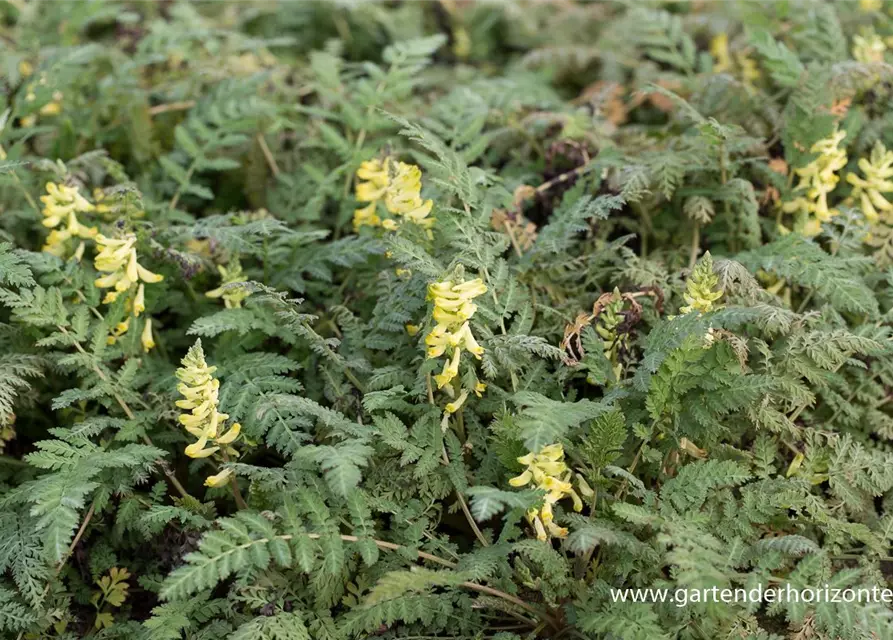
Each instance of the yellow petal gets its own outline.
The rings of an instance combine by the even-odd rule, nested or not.
[[[468,396],[468,391],[464,389],[456,400],[452,402],[447,404],[445,408],[446,413],[453,414],[461,408]]]
[[[583,504],[581,498],[573,489],[569,489],[568,493],[572,499],[573,503],[573,507],[576,512],[581,512],[583,508]]]
[[[541,541],[546,541],[548,538],[548,536],[541,520],[537,517],[533,519],[533,524],[537,535],[537,539]]]
[[[217,487],[222,485],[229,481],[229,480],[233,475],[232,469],[227,468],[216,474],[206,478],[204,485],[208,487]]]
[[[128,262],[126,269],[126,275],[128,280],[132,282],[136,282],[139,278],[138,271],[138,263],[137,261],[136,250],[131,250]]]
[[[141,283],[138,287],[136,296],[133,303],[133,313],[137,318],[145,309],[145,294],[144,285]]]
[[[240,423],[234,423],[228,432],[216,439],[216,444],[228,444],[233,442],[238,436],[240,432],[241,427]]]
[[[143,281],[147,283],[155,283],[159,282],[163,280],[163,275],[158,274],[154,273],[143,267],[137,263],[136,267],[137,271],[138,278]],[[130,278],[135,281],[136,281],[136,278]]]
[[[559,443],[546,446],[540,451],[540,455],[550,460],[555,461],[562,459],[564,455],[563,445]]]
[[[207,438],[204,437],[191,445],[187,446],[184,451],[186,455],[192,458],[204,458],[208,457],[220,449],[216,446],[207,448],[204,447],[207,443]]]
[[[99,278],[94,281],[94,285],[99,288],[110,288],[115,286],[118,281],[122,278],[122,274],[117,273],[113,273],[106,276]]]
[[[152,332],[152,318],[147,318],[146,322],[141,335],[141,342],[145,352],[148,353],[155,345]]]
[[[517,458],[518,462],[524,465],[531,465],[533,462],[536,454],[532,452]]]
[[[528,469],[520,475],[512,478],[508,481],[511,486],[515,487],[519,487],[524,486],[528,484],[532,478],[532,474]]]

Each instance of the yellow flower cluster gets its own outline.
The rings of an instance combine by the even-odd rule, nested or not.
[[[873,224],[878,222],[881,214],[887,213],[893,210],[893,205],[881,194],[893,192],[893,151],[888,151],[882,143],[877,143],[872,150],[869,159],[861,158],[857,164],[863,174],[864,178],[852,173],[848,174],[847,181],[854,186],[852,196],[860,200],[861,208],[866,220]]]
[[[687,305],[680,309],[681,313],[685,314],[695,311],[702,313],[707,313],[714,310],[714,303],[722,297],[723,291],[717,288],[720,281],[714,271],[712,257],[708,250],[693,270],[686,284],[686,292],[683,296]]]
[[[713,68],[714,73],[731,73],[737,68],[740,72],[740,77],[745,85],[752,87],[754,82],[760,78],[760,73],[755,61],[743,52],[737,52],[733,58],[729,49],[728,34],[724,32],[718,34],[711,39],[709,50],[715,61]]]
[[[433,204],[432,200],[421,200],[421,171],[418,166],[396,161],[386,156],[384,160],[374,159],[362,163],[356,173],[359,181],[356,186],[356,199],[370,204],[355,211],[353,221],[355,231],[362,226],[379,226],[392,231],[398,229],[398,221],[393,218],[382,219],[377,213],[377,206],[382,200],[388,213],[428,229],[433,225],[434,219],[429,217]]]
[[[241,287],[233,286],[226,286],[245,282],[245,276],[242,270],[240,262],[237,258],[233,258],[227,266],[218,265],[217,268],[221,276],[222,280],[221,286],[206,293],[205,296],[213,298],[223,298],[225,307],[229,309],[234,308],[240,308],[242,300],[250,296],[251,292]]]
[[[564,453],[562,444],[554,444],[543,447],[538,453],[531,452],[517,459],[519,463],[527,466],[526,470],[518,476],[510,479],[509,484],[514,487],[521,487],[532,483],[539,489],[547,491],[542,507],[532,508],[526,514],[528,520],[534,528],[538,539],[544,541],[551,537],[565,538],[568,532],[566,528],[559,527],[554,522],[553,506],[560,500],[567,497],[572,498],[574,511],[582,512],[583,504],[581,498],[574,489],[571,480],[573,475],[564,462]],[[588,496],[593,492],[583,480],[579,478],[581,493]],[[564,474],[564,478],[559,477]]]
[[[873,32],[867,32],[863,35],[858,35],[853,38],[853,58],[859,62],[866,63],[883,62],[887,46],[882,38],[877,34]]]
[[[193,458],[207,458],[220,450],[226,460],[227,454],[238,455],[237,451],[231,446],[239,435],[241,427],[239,423],[234,423],[225,433],[221,433],[229,416],[218,411],[218,400],[219,380],[212,376],[217,367],[207,365],[200,339],[189,350],[181,362],[183,366],[177,370],[176,375],[179,380],[178,391],[185,398],[176,402],[177,407],[190,411],[180,415],[179,421],[188,432],[198,440],[185,448],[186,455]],[[233,474],[228,469],[206,479],[205,486],[217,486],[223,483]]]
[[[94,284],[100,288],[111,289],[102,300],[104,304],[113,303],[122,292],[128,294],[127,309],[137,318],[145,309],[145,294],[144,283],[156,283],[163,280],[163,276],[150,271],[139,264],[135,246],[137,238],[134,234],[129,234],[120,239],[110,238],[100,234],[95,237],[100,251],[95,257],[94,266],[98,271],[108,274],[97,279]],[[141,337],[143,348],[147,352],[155,346],[152,334],[152,319],[147,317]],[[116,326],[108,340],[111,345],[129,329],[130,317]]]
[[[38,115],[49,116],[54,116],[60,114],[62,110],[63,93],[57,90],[52,93],[52,99],[40,107],[37,114],[33,113],[20,118],[22,127],[32,127],[37,123]],[[35,93],[36,85],[32,82],[26,86],[25,103],[33,103],[37,98],[37,94]],[[30,76],[33,72],[33,68],[27,61],[23,61],[20,65],[19,69],[24,78]],[[46,86],[48,81],[46,73],[41,73],[37,85]]]
[[[76,186],[70,186],[48,182],[46,186],[47,195],[42,195],[40,199],[44,206],[42,213],[44,217],[42,223],[45,227],[53,229],[50,233],[43,248],[47,252],[57,256],[62,256],[65,251],[65,243],[72,238],[88,239],[97,236],[97,228],[82,225],[78,219],[77,214],[95,211],[95,206],[83,197]],[[78,248],[78,255],[82,254],[83,248]]]
[[[838,148],[846,135],[846,131],[841,130],[815,143],[810,149],[811,153],[819,154],[817,158],[805,166],[794,170],[801,180],[795,190],[806,192],[782,206],[783,211],[797,214],[794,230],[810,237],[817,235],[821,232],[821,225],[840,213],[835,209],[831,209],[828,204],[828,196],[836,187],[840,179],[836,173],[847,165],[847,150]]]
[[[463,349],[480,359],[484,350],[476,341],[471,331],[468,321],[478,309],[472,300],[488,291],[486,286],[480,278],[460,283],[454,283],[450,280],[429,284],[427,299],[434,301],[433,315],[436,325],[425,338],[427,348],[427,358],[436,358],[442,356],[448,349],[452,350],[451,357],[444,366],[442,373],[435,376],[438,388],[442,388],[453,380],[458,374],[461,353]]]

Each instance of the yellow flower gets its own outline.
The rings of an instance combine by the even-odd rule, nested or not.
[[[19,72],[22,77],[28,77],[33,74],[34,69],[32,64],[26,60],[20,60],[18,67]]]
[[[882,38],[877,34],[873,32],[867,32],[862,36],[858,35],[853,38],[854,45],[852,53],[855,60],[864,63],[883,62],[887,47]]]
[[[427,352],[427,359],[439,357],[445,352],[447,347],[451,346],[451,335],[448,333],[446,325],[437,324],[425,338],[425,343],[428,347]]]
[[[479,360],[483,354],[484,350],[476,341],[471,331],[469,323],[465,322],[459,330],[453,334],[453,340],[457,341],[458,345],[471,353]]]
[[[514,487],[521,487],[533,482],[537,488],[546,492],[542,506],[538,509],[532,507],[527,513],[527,519],[533,526],[538,539],[544,541],[551,537],[564,538],[567,534],[567,530],[554,524],[554,504],[566,497],[572,498],[574,511],[582,511],[583,505],[571,482],[572,474],[563,460],[564,453],[562,444],[553,444],[542,448],[538,453],[532,452],[518,458],[519,462],[527,466],[526,470],[520,475],[509,480],[509,484]],[[568,473],[563,479],[558,476],[564,473]]]
[[[196,442],[186,447],[184,451],[188,457],[195,458],[205,458],[210,456],[219,450],[219,446],[206,447],[208,439],[206,437],[202,437]]]
[[[145,288],[143,283],[140,283],[137,289],[137,293],[132,306],[133,314],[137,318],[141,312],[145,310]],[[113,292],[109,292],[110,294]]]
[[[482,397],[482,394],[486,391],[487,385],[482,382],[477,382],[475,386],[474,391],[477,397]]]
[[[356,231],[362,226],[381,226],[381,219],[375,212],[376,205],[373,201],[368,206],[355,210],[353,220],[354,231]]]
[[[147,283],[156,283],[163,280],[163,276],[153,273],[139,264],[135,247],[137,236],[130,234],[121,239],[113,239],[100,234],[95,237],[100,250],[94,261],[96,270],[110,274],[96,280],[95,285],[100,288],[113,288],[118,292],[127,291],[141,281]]]
[[[223,298],[226,308],[241,308],[241,301],[250,296],[251,292],[242,287],[234,286],[226,286],[245,282],[245,276],[243,272],[238,258],[234,258],[230,261],[229,268],[218,264],[217,268],[222,278],[222,283],[220,287],[206,293],[205,296],[213,298]]]
[[[433,206],[433,200],[421,200],[421,171],[419,167],[398,161],[395,165],[395,175],[386,192],[385,205],[389,212],[425,228],[430,228],[434,221],[428,218]]]
[[[95,280],[95,285],[100,288],[110,289],[103,298],[103,304],[113,304],[122,293],[127,296],[125,307],[136,318],[145,311],[145,283],[156,283],[162,280],[163,276],[153,273],[139,264],[135,247],[136,236],[131,234],[122,239],[109,238],[98,233],[95,240],[100,249],[94,260],[94,265],[97,270],[108,274]],[[155,345],[152,330],[152,320],[148,317],[141,334],[141,343],[145,352],[150,351]],[[113,344],[128,329],[130,317],[116,328],[107,339],[108,344]]]
[[[471,39],[466,29],[460,26],[453,29],[453,45],[452,49],[457,58],[461,59],[465,59],[470,55],[472,48],[472,44]]]
[[[761,75],[756,62],[747,55],[743,53],[739,53],[736,57],[741,71],[741,77],[745,85],[752,86],[755,81],[760,79]]]
[[[859,5],[860,11],[865,12],[871,12],[880,11],[882,7],[882,0],[859,0]]]
[[[385,205],[390,212],[402,214],[412,208],[419,196],[421,189],[421,170],[418,166],[396,161],[394,165],[394,175],[385,192]]]
[[[93,227],[86,227],[79,222],[76,214],[94,211],[95,207],[80,194],[78,188],[49,182],[46,185],[47,194],[39,198],[44,206],[42,213],[44,217],[42,223],[45,227],[52,228],[58,227],[65,221],[65,227],[50,232],[43,250],[60,256],[64,253],[63,244],[69,239],[75,237],[87,239],[97,236],[97,229]]]
[[[420,328],[418,325],[410,324],[405,324],[405,328],[410,337],[413,337],[418,334]]]
[[[461,355],[461,351],[458,347],[454,349],[452,357],[445,365],[441,373],[434,376],[434,379],[439,389],[442,388],[451,382],[458,374],[460,359]]]
[[[468,396],[468,390],[463,390],[455,401],[451,402],[446,405],[445,410],[447,414],[452,414],[457,412],[461,408]]]
[[[860,200],[862,211],[869,223],[877,223],[880,218],[880,212],[885,213],[893,210],[893,205],[881,194],[893,192],[893,151],[887,151],[883,144],[877,143],[872,150],[869,159],[861,158],[857,164],[865,177],[863,178],[853,173],[848,174],[847,181],[854,186],[852,195]]]
[[[711,39],[709,48],[710,54],[714,57],[716,61],[712,68],[715,73],[723,73],[731,70],[732,66],[732,60],[729,52],[728,37],[727,33],[721,32],[716,35]]]
[[[124,335],[129,329],[130,318],[129,317],[124,321],[120,322],[112,329],[110,334],[107,338],[107,344],[111,345],[116,343],[117,339]]]
[[[178,391],[185,398],[176,402],[176,406],[191,412],[179,416],[179,421],[190,434],[197,438],[196,442],[186,447],[185,454],[194,458],[211,456],[220,449],[220,445],[229,445],[237,439],[241,428],[239,423],[234,423],[226,433],[218,435],[229,416],[218,411],[218,399],[219,381],[212,375],[217,368],[207,365],[199,339],[182,360],[182,367],[177,370],[176,375],[179,380]],[[227,447],[227,451],[236,452],[232,448]]]
[[[441,374],[434,377],[439,389],[451,382],[458,374],[461,353],[464,349],[480,360],[484,350],[476,341],[471,331],[468,321],[476,311],[477,306],[471,301],[487,291],[486,286],[480,278],[456,284],[449,280],[430,284],[428,288],[428,299],[433,301],[434,307],[432,315],[437,324],[426,336],[427,358],[437,358],[452,349],[451,358],[445,365]]]
[[[377,203],[384,197],[389,181],[389,171],[390,159],[386,158],[382,160],[376,159],[362,162],[355,175],[363,182],[357,182],[355,189],[355,198],[361,202],[369,202],[367,206],[355,210],[353,221],[354,231],[358,230],[362,226],[381,226],[381,219],[376,212]]]
[[[204,483],[205,486],[210,487],[217,487],[227,483],[233,474],[231,469],[227,468],[217,474],[207,477]]]
[[[702,313],[708,313],[714,309],[714,303],[722,297],[723,291],[717,288],[719,280],[713,269],[712,257],[708,250],[695,267],[686,284],[687,290],[683,297],[687,305],[680,309],[681,313],[685,314],[695,311]]]
[[[49,227],[55,227],[71,213],[84,213],[96,209],[80,193],[77,187],[71,187],[53,182],[46,182],[47,195],[39,197],[43,205],[43,214],[45,218],[42,226]]]
[[[715,60],[713,67],[714,73],[732,73],[737,67],[741,79],[745,85],[752,87],[755,80],[760,79],[760,73],[755,61],[750,58],[743,52],[737,52],[734,57],[730,53],[727,33],[723,32],[713,37],[710,43],[709,51]]]
[[[566,472],[567,468],[563,461],[564,453],[562,444],[544,446],[539,453],[532,452],[518,458],[518,462],[528,466],[526,472],[508,481],[512,486],[519,487],[528,484],[532,479],[538,484],[543,483],[548,476],[554,476]]]
[[[795,230],[807,236],[814,236],[821,232],[821,225],[840,213],[835,209],[829,208],[828,196],[836,187],[839,181],[839,176],[835,174],[847,165],[847,155],[845,149],[837,148],[846,136],[846,131],[841,130],[824,139],[818,141],[809,150],[819,156],[805,166],[794,170],[800,180],[794,192],[804,192],[804,195],[782,205],[783,212],[796,213]]]
[[[388,157],[383,160],[375,159],[361,163],[356,173],[357,177],[365,182],[356,183],[356,199],[362,202],[376,202],[384,196],[389,183],[389,166],[391,161]]]
[[[593,491],[583,476],[577,473],[576,478],[581,494],[585,497],[591,498],[595,495]]]
[[[217,444],[230,444],[235,441],[240,433],[241,429],[240,423],[234,423],[228,431],[224,434],[216,439]],[[227,414],[221,414],[222,417]]]
[[[396,161],[387,156],[384,160],[374,159],[362,163],[356,173],[358,180],[355,190],[355,196],[358,201],[370,203],[366,206],[355,210],[353,220],[354,229],[358,230],[362,226],[380,226],[390,231],[398,230],[399,225],[396,219],[390,218],[381,219],[377,213],[378,202],[383,201],[387,212],[429,229],[434,221],[428,217],[433,206],[433,201],[421,199],[421,170],[418,166]]]
[[[155,345],[152,332],[152,319],[147,317],[141,336],[141,343],[145,352],[148,353]]]
[[[57,115],[62,112],[62,107],[60,102],[52,101],[42,106],[39,110],[39,115]]]

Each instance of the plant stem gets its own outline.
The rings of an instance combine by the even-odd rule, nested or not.
[[[57,577],[65,565],[83,536],[88,525],[95,513],[96,504],[94,500],[91,504],[75,536],[69,546],[67,551],[54,570],[53,578]],[[52,585],[48,582],[43,591],[41,599],[47,595]],[[17,640],[21,640],[23,638],[25,631],[21,631],[17,637]]]
[[[178,187],[168,206],[168,213],[174,211],[182,194],[184,184],[188,184],[197,166],[197,162],[193,161],[186,172],[184,183],[178,186]]]
[[[264,136],[262,133],[258,133],[256,138],[267,163],[274,177],[278,177],[280,173],[280,170],[271,151],[268,146]]]
[[[696,264],[698,255],[700,252],[700,225],[696,222],[693,229],[690,252],[689,263],[689,270],[693,270]]]
[[[631,475],[636,468],[641,455],[647,442],[644,439],[636,453],[632,462],[627,472]],[[619,500],[622,496],[628,485],[628,480],[624,478],[623,482],[615,495],[615,499]]]
[[[489,543],[480,530],[471,513],[458,487],[456,487],[456,495],[459,503],[464,515],[470,526],[475,536],[483,547],[489,546]],[[448,466],[450,465],[450,461],[445,446],[442,453],[444,464]]]
[[[466,580],[459,585],[468,589],[496,597],[507,601],[544,620],[551,626],[556,629],[560,628],[558,621],[551,615],[540,610],[515,596],[491,587]],[[418,557],[454,570],[458,564],[422,551],[415,551]],[[378,548],[396,551],[406,548],[402,545],[376,539],[371,540]],[[341,540],[349,542],[358,542],[359,538],[351,535],[339,534]],[[295,536],[289,534],[276,537],[283,540],[291,540]],[[320,539],[320,534],[309,533],[304,535],[312,539]],[[264,540],[256,540],[249,544],[256,544]]]
[[[248,509],[248,506],[242,495],[236,478],[234,474],[230,479],[230,485],[237,507],[241,510]],[[224,462],[228,462],[230,461],[229,457],[225,451],[221,450]]]
[[[364,386],[350,369],[346,366],[344,366],[343,371],[348,380],[362,393],[365,394],[365,388]]]
[[[187,110],[195,106],[196,102],[193,100],[187,100],[189,101],[175,102],[158,105],[149,108],[148,111],[149,115],[152,116],[172,111],[176,111]]]

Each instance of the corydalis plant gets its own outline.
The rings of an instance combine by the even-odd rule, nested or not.
[[[206,458],[218,454],[221,460],[228,461],[232,455],[238,457],[238,452],[233,446],[241,431],[241,425],[236,422],[227,428],[226,423],[230,415],[218,411],[218,395],[220,383],[213,375],[217,367],[207,365],[200,339],[189,350],[182,360],[182,365],[175,373],[180,382],[176,390],[185,398],[176,402],[177,407],[190,412],[179,416],[179,421],[186,431],[198,440],[185,448],[184,452],[191,458]],[[205,479],[205,486],[215,487],[226,483],[232,476],[232,470],[228,468]]]
[[[145,309],[145,284],[157,283],[163,280],[163,276],[152,272],[139,264],[135,245],[137,240],[135,235],[129,234],[122,238],[110,238],[98,233],[95,240],[99,249],[94,261],[97,271],[107,274],[94,281],[96,286],[103,289],[111,289],[102,300],[104,304],[114,303],[120,295],[125,294],[125,309],[134,318],[138,318]],[[146,318],[141,335],[141,342],[146,353],[156,345],[152,333],[152,318]],[[107,341],[112,344],[129,330],[130,316],[114,328]]]
[[[442,388],[449,384],[458,374],[462,351],[467,351],[480,360],[484,350],[476,341],[471,331],[469,321],[478,308],[472,301],[477,297],[486,293],[487,287],[480,278],[458,283],[448,280],[429,284],[427,298],[433,302],[432,317],[436,324],[425,338],[428,358],[436,358],[446,354],[449,358],[441,373],[434,377],[438,388]]]
[[[425,200],[421,198],[421,170],[418,166],[405,163],[387,157],[382,160],[376,159],[363,162],[356,173],[356,200],[370,204],[354,211],[353,227],[356,231],[363,226],[380,227],[395,232],[401,219],[428,229],[435,223],[435,218],[428,217],[434,204],[431,199]],[[387,212],[397,218],[382,218],[378,216],[379,203],[383,203]]]
[[[892,26],[880,1],[738,11],[726,3],[386,4],[334,8],[325,4],[129,3],[126,16],[100,1],[57,4],[47,13],[20,1],[3,13],[4,104],[0,108],[0,483],[0,637],[30,639],[253,640],[676,638],[891,639],[893,614],[883,603],[618,602],[610,589],[891,588],[885,565],[893,529],[891,263],[889,99]]]
[[[59,185],[50,181],[46,185],[47,194],[40,198],[44,206],[42,211],[44,218],[42,225],[52,229],[42,250],[61,257],[66,251],[67,241],[73,238],[86,239],[95,238],[98,232],[97,228],[84,226],[77,217],[77,213],[85,213],[95,211],[95,206],[86,200],[75,186]],[[78,256],[83,255],[84,245],[82,241],[76,250]]]

